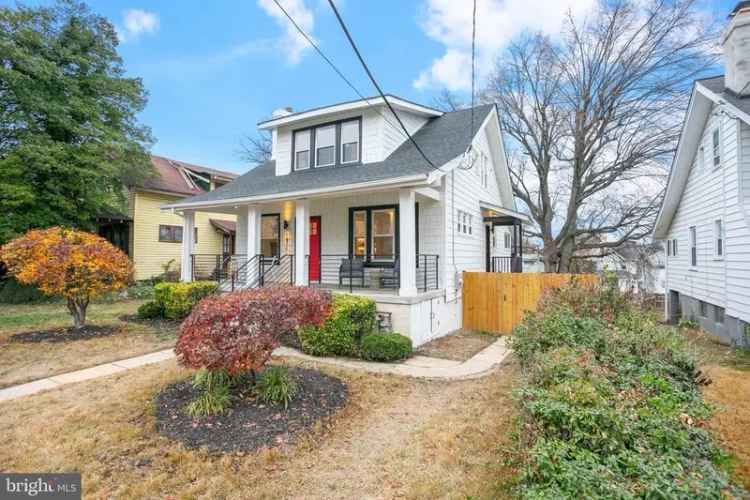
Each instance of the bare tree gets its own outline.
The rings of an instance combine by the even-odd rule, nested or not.
[[[511,174],[515,196],[523,202],[535,223],[529,234],[544,241],[543,257],[546,271],[569,271],[575,251],[590,249],[611,249],[649,234],[658,209],[669,163],[676,148],[684,112],[694,80],[714,64],[715,32],[700,18],[694,0],[601,0],[592,14],[582,20],[567,16],[559,42],[540,35],[524,35],[498,60],[484,96],[498,103],[502,128],[509,140]]]
[[[449,112],[456,111],[465,107],[465,104],[452,92],[446,88],[443,88],[439,95],[433,98],[432,104],[434,108],[444,112]]]
[[[254,165],[260,165],[271,158],[272,144],[271,134],[266,131],[261,131],[256,135],[245,135],[240,141],[238,154],[241,160],[245,161]]]

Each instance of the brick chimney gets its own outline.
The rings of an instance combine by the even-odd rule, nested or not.
[[[722,38],[725,68],[725,87],[729,90],[742,97],[750,96],[750,0],[746,0],[738,3],[729,16],[730,20]]]

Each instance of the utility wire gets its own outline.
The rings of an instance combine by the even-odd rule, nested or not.
[[[463,170],[471,170],[475,163],[472,140],[474,136],[475,118],[475,67],[476,23],[476,0],[473,0],[472,23],[471,70],[471,96],[470,113],[471,117],[470,122],[470,127],[468,140],[469,144],[464,154],[464,158],[457,168]]]
[[[349,42],[372,83],[375,87],[387,106],[398,122],[406,135],[421,155],[430,166],[432,168],[436,170],[441,170],[427,156],[411,135],[394,109],[386,97],[363,58],[347,27],[344,22],[338,10],[332,0],[328,0],[328,2],[337,18],[337,19]]]
[[[312,39],[298,24],[278,0],[273,0],[276,5],[284,14],[297,30],[306,40],[328,64],[341,79],[364,101],[374,110],[392,127],[396,130],[401,131],[398,127],[388,120],[388,118],[363,95],[354,85],[339,69],[333,62]]]

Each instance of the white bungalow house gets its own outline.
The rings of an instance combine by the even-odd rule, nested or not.
[[[226,213],[236,215],[236,254],[227,260],[215,255],[196,255],[189,237],[183,239],[182,280],[218,276],[222,288],[266,286],[273,283],[319,286],[374,297],[382,322],[411,337],[417,345],[461,327],[461,272],[465,270],[521,271],[520,224],[524,218],[515,208],[496,109],[492,104],[474,108],[474,131],[469,109],[446,113],[390,95],[387,99],[433,166],[429,164],[401,129],[381,98],[351,101],[295,113],[288,108],[275,111],[272,118],[257,125],[272,134],[272,158],[223,187],[164,206],[183,215],[185,228],[192,226],[196,212]],[[472,154],[464,155],[471,143]],[[182,235],[194,234],[187,228]]]
[[[737,4],[730,17],[730,22],[722,38],[726,75],[700,80],[695,83],[664,200],[655,226],[654,237],[665,242],[667,304],[664,315],[674,320],[680,317],[694,318],[705,329],[730,342],[747,343],[750,320],[750,1]]]

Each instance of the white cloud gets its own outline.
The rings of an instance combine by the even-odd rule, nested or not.
[[[280,48],[286,56],[287,60],[290,64],[297,64],[305,51],[311,48],[309,44],[297,30],[273,0],[258,0],[259,7],[275,20],[277,24],[285,30],[284,34],[278,42]],[[305,33],[313,39],[312,32],[314,28],[314,16],[312,11],[305,6],[304,0],[279,0],[279,2]]]
[[[156,32],[159,28],[159,17],[154,13],[139,9],[128,9],[123,14],[122,26],[117,26],[117,32],[121,42],[136,41],[142,35]]]
[[[559,32],[564,17],[569,10],[576,18],[596,5],[594,0],[477,0],[476,55],[476,66],[479,78],[485,77],[492,67],[495,58],[510,41],[525,30],[540,31],[551,35]],[[446,46],[444,55],[432,61],[430,67],[422,71],[413,83],[414,88],[445,87],[452,91],[463,91],[470,90],[472,15],[471,3],[452,0],[427,0],[421,13],[421,26],[426,35]]]

